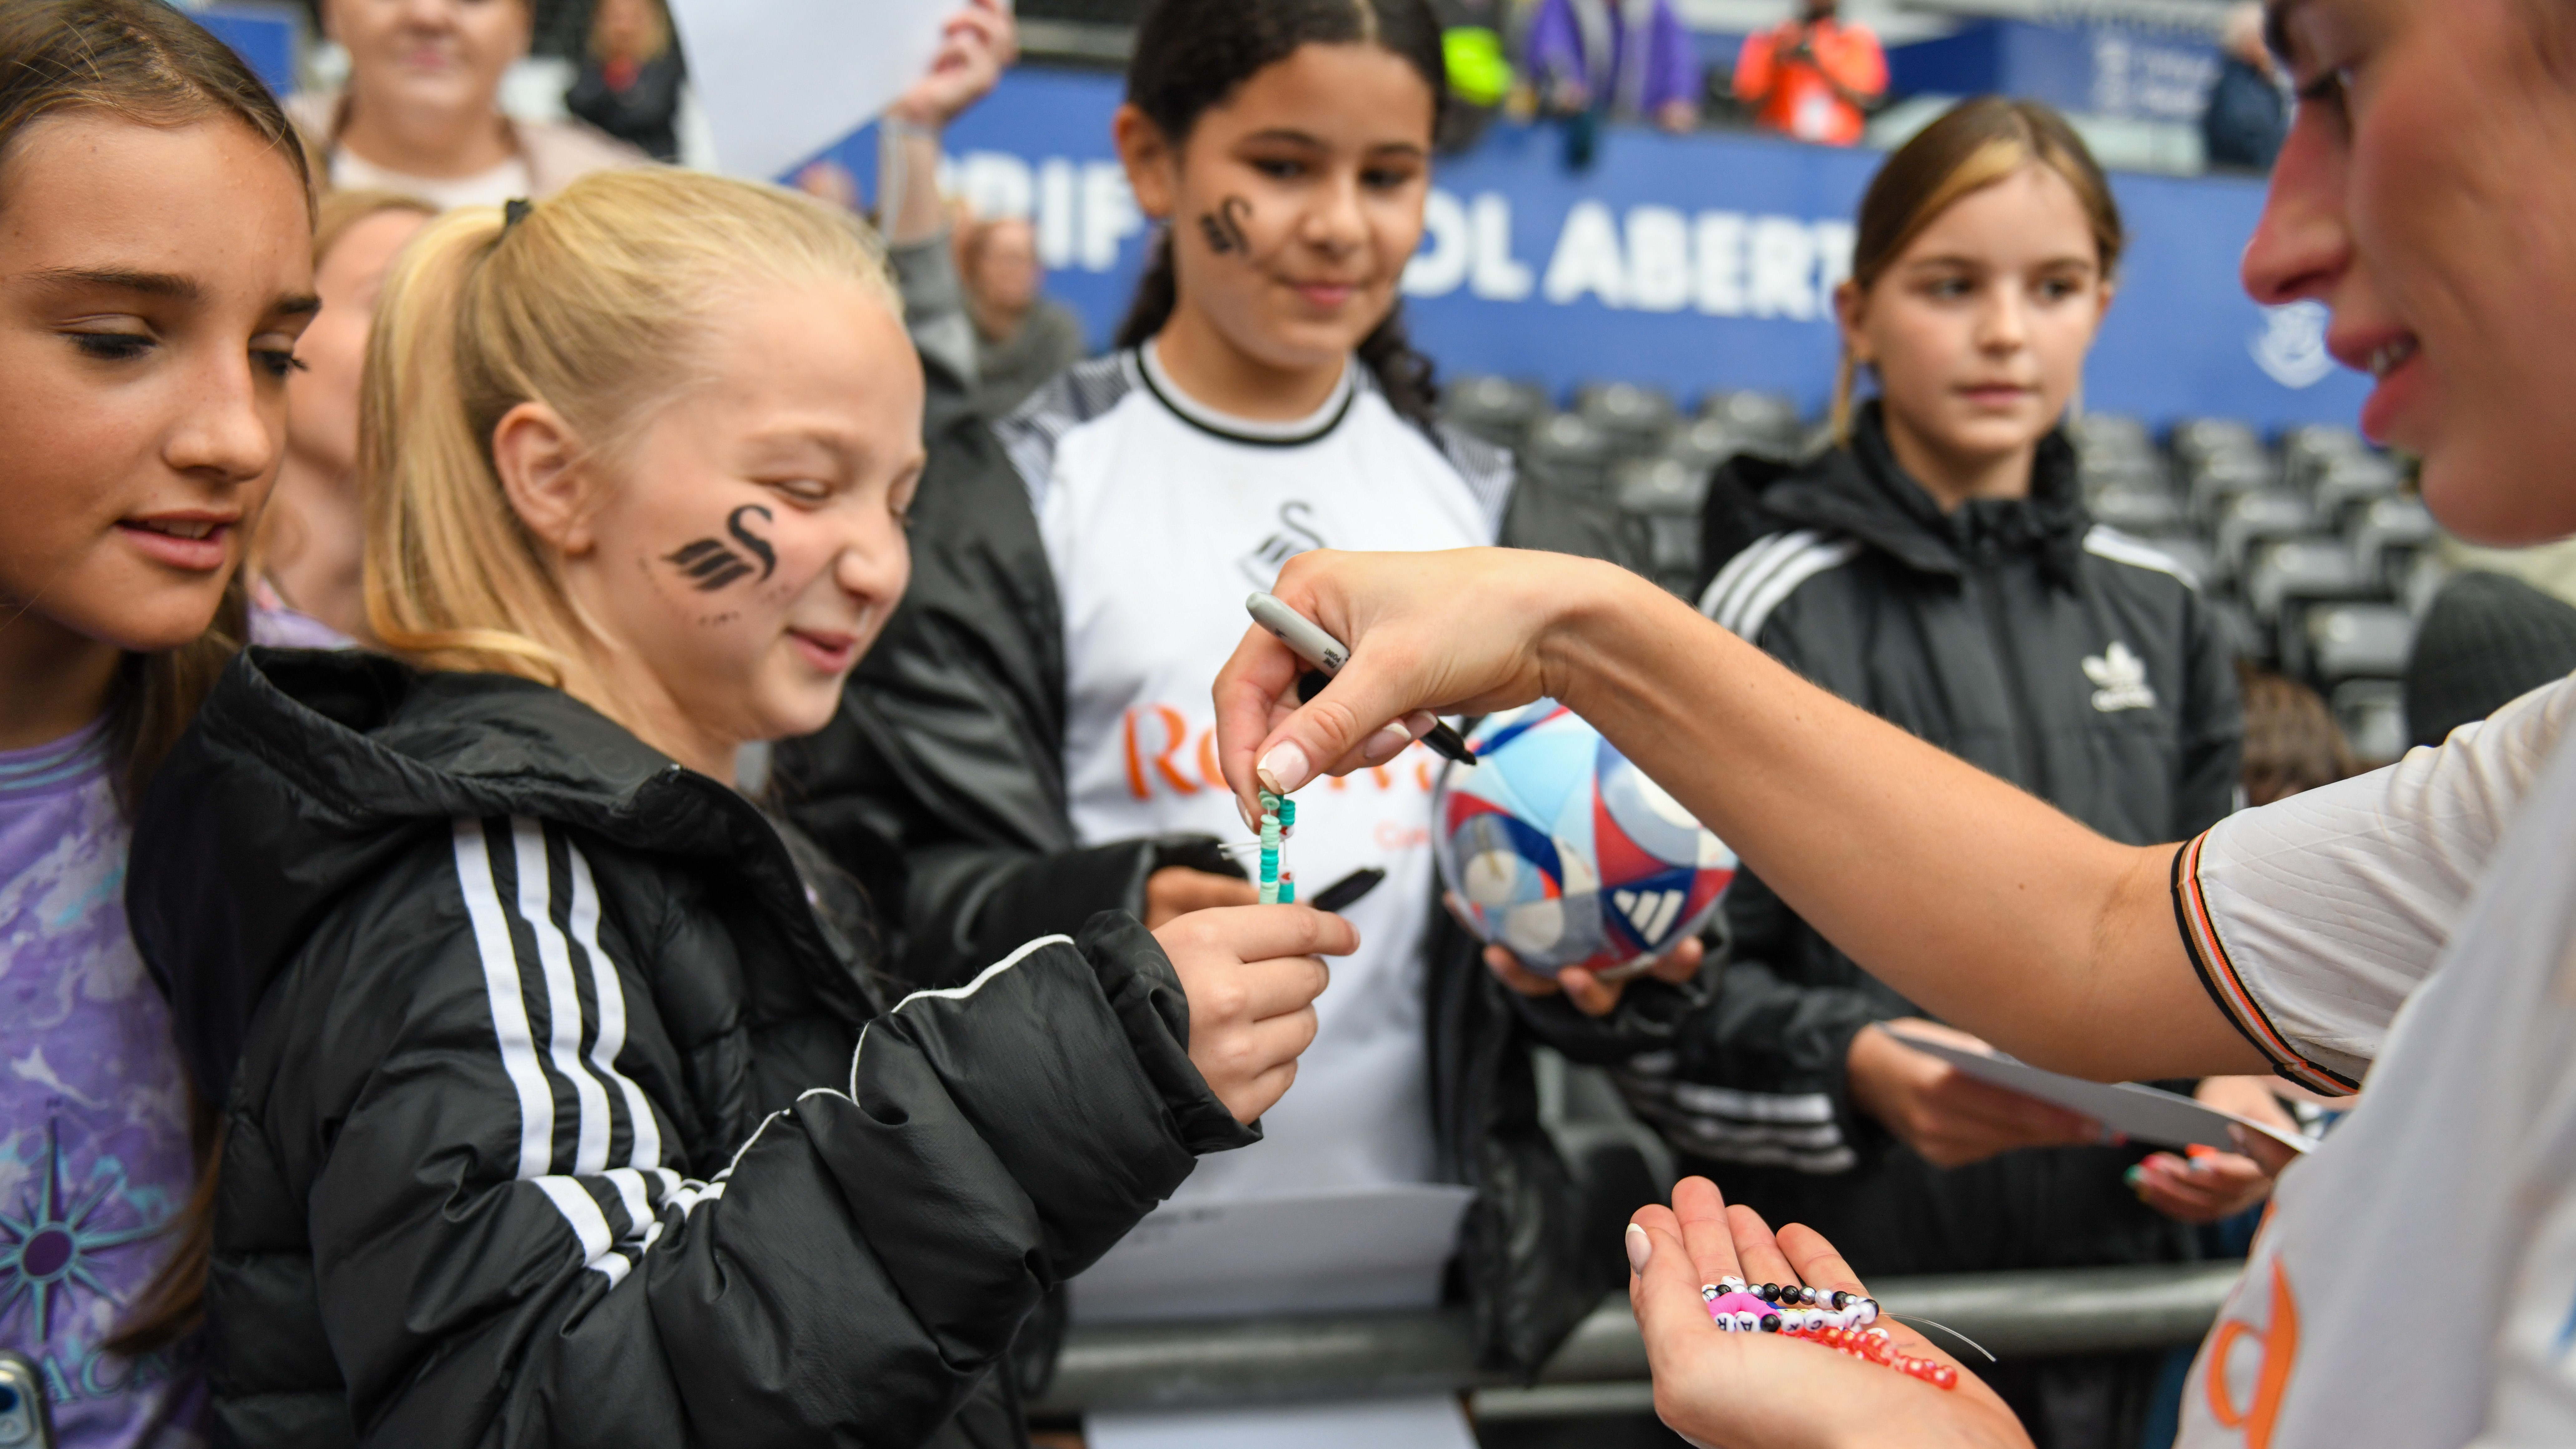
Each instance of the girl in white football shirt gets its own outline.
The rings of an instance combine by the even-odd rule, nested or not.
[[[1305,549],[1438,550],[1499,543],[1607,555],[1615,536],[1607,521],[1518,471],[1511,456],[1438,421],[1429,362],[1410,349],[1397,310],[1397,281],[1419,242],[1444,72],[1438,27],[1426,0],[1161,0],[1144,15],[1115,134],[1141,209],[1165,224],[1116,352],[1072,368],[991,428],[964,411],[932,362],[932,461],[912,520],[916,573],[904,608],[826,735],[781,755],[780,778],[801,818],[904,912],[901,968],[924,985],[952,985],[1002,935],[1076,929],[1095,911],[1129,910],[1149,922],[1253,896],[1216,844],[1251,838],[1215,765],[1209,686],[1245,624],[1244,600]],[[1263,1144],[1201,1164],[1178,1203],[1404,1191],[1437,1182],[1469,1187],[1458,1275],[1491,1362],[1533,1369],[1616,1275],[1606,1232],[1581,1233],[1579,1194],[1536,1119],[1525,1033],[1562,1028],[1568,1048],[1601,1056],[1651,1045],[1672,994],[1641,991],[1606,1023],[1504,993],[1439,907],[1430,839],[1436,758],[1392,736],[1377,766],[1308,800],[1288,856],[1306,900],[1352,871],[1376,867],[1387,879],[1348,911],[1364,945],[1339,965],[1293,1094],[1265,1116]]]

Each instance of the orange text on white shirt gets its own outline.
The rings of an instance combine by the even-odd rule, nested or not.
[[[1121,731],[1127,779],[1133,798],[1147,801],[1161,792],[1190,797],[1204,790],[1227,791],[1217,759],[1213,724],[1193,729],[1181,710],[1164,704],[1131,707],[1124,712]],[[1411,786],[1427,794],[1433,787],[1435,777],[1430,754],[1417,745],[1388,766],[1373,767],[1349,777],[1331,777],[1328,787],[1336,791],[1351,788],[1353,781],[1371,781],[1380,792]]]

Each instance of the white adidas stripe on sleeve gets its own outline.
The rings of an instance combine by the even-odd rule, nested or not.
[[[629,1111],[632,1142],[627,1164],[634,1169],[649,1171],[660,1167],[661,1147],[657,1121],[640,1086],[618,1069],[615,1063],[624,1046],[627,1022],[620,977],[615,964],[599,942],[600,903],[595,878],[583,851],[567,841],[572,881],[571,924],[573,937],[588,957],[600,1022],[590,1060],[606,1080],[618,1090]]]
[[[2108,526],[2096,524],[2086,534],[2082,543],[2086,551],[2100,557],[2169,575],[2197,590],[2201,581],[2176,559],[2147,543]]]
[[[453,825],[454,851],[460,886],[476,941],[504,1072],[512,1085],[520,1106],[518,1178],[539,1179],[552,1170],[553,1098],[538,1061],[522,992],[516,953],[497,886],[485,826],[481,820],[461,819]]]
[[[1719,600],[1711,618],[1749,642],[1757,639],[1768,618],[1798,587],[1819,574],[1847,563],[1859,555],[1860,545],[1854,540],[1830,537],[1812,530],[1802,530],[1775,536],[1758,546],[1762,555],[1734,580],[1733,586]]]
[[[511,1082],[520,1109],[518,1179],[535,1185],[553,1205],[578,1243],[584,1265],[618,1284],[663,1232],[654,1204],[685,1213],[723,1191],[684,1178],[660,1164],[661,1138],[650,1104],[638,1085],[614,1065],[624,1045],[627,1020],[620,976],[599,938],[600,904],[595,877],[583,852],[565,840],[568,869],[559,876],[552,866],[544,823],[515,817],[509,822],[517,891],[505,905],[489,832],[492,822],[463,818],[451,827],[459,884],[473,930],[505,1077]],[[554,1172],[555,1095],[545,1069],[548,1062],[569,1087],[578,1113],[573,1173]],[[530,966],[512,936],[511,903],[528,926],[536,947],[535,976],[544,988],[549,1020],[548,1042],[540,1051],[526,1005]],[[589,1020],[578,992],[574,946],[585,958],[596,1001],[597,1030],[586,1061],[580,1047]],[[633,1132],[627,1166],[608,1169],[615,1122],[610,1090],[626,1108]],[[613,1228],[590,1183],[601,1179],[629,1224],[622,1236]],[[564,901],[568,931],[552,915],[557,899]]]
[[[519,914],[530,928],[537,949],[539,976],[544,986],[549,1024],[548,1056],[556,1074],[570,1086],[578,1113],[572,1173],[592,1175],[606,1168],[611,1126],[606,1092],[579,1057],[584,1016],[573,974],[568,937],[555,923],[551,909],[552,874],[545,829],[539,821],[519,816],[511,821]]]

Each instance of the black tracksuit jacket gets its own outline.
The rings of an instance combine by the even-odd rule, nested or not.
[[[960,989],[879,1006],[862,897],[727,785],[683,769],[563,692],[501,675],[421,674],[382,657],[253,649],[236,661],[144,799],[134,838],[128,904],[137,945],[170,996],[195,1085],[225,1122],[207,1311],[217,1443],[265,1446],[1011,1445],[1023,1440],[1001,1360],[1024,1316],[1054,1284],[1091,1263],[1188,1175],[1196,1154],[1253,1141],[1186,1059],[1187,1005],[1165,955],[1133,919],[1112,916],[1011,951]]]
[[[1714,578],[1702,608],[1823,688],[2040,797],[2114,840],[2139,845],[2189,838],[2229,812],[2237,789],[2242,730],[2232,657],[2193,587],[2152,548],[2089,523],[2080,502],[2072,450],[2060,434],[2043,441],[2029,499],[1971,502],[1947,516],[1892,458],[1874,404],[1857,420],[1853,442],[1798,465],[1744,457],[1720,469],[1703,519]],[[2139,1151],[2106,1147],[2017,1151],[1957,1170],[1938,1170],[1852,1108],[1843,1067],[1854,1034],[1874,1020],[1925,1013],[1826,941],[1750,871],[1738,875],[1723,906],[1729,956],[1712,1002],[1681,1028],[1676,1049],[1635,1061],[1621,1077],[1633,1105],[1736,1202],[1822,1230],[1868,1276],[2183,1260],[2193,1255],[2191,1231],[2143,1206],[2121,1179]],[[1851,870],[1872,869],[1868,840],[1852,840]]]
[[[1153,838],[1078,847],[1062,778],[1066,671],[1058,591],[1023,480],[940,360],[927,353],[930,459],[911,519],[913,574],[903,604],[850,682],[841,712],[823,733],[779,747],[775,777],[789,815],[885,901],[903,901],[901,972],[917,985],[947,985],[1002,943],[1061,928],[1107,908],[1142,914],[1147,876],[1168,864],[1236,874],[1204,836]],[[1625,1279],[1614,1227],[1587,1239],[1583,1197],[1540,1121],[1527,1048],[1535,1036],[1582,1062],[1608,1062],[1662,1044],[1692,995],[1653,981],[1632,986],[1617,1017],[1594,1023],[1559,1000],[1531,1001],[1504,990],[1478,961],[1478,945],[1439,911],[1430,936],[1426,1015],[1434,1134],[1445,1179],[1475,1187],[1453,1273],[1454,1296],[1472,1309],[1482,1363],[1493,1371],[1530,1375],[1601,1296]],[[1587,501],[1520,473],[1502,525],[1506,543],[1617,558],[1626,550],[1613,522]],[[1491,450],[1442,428],[1433,440],[1445,450]]]

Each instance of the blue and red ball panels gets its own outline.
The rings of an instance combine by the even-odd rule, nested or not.
[[[1734,854],[1578,716],[1550,699],[1488,718],[1469,739],[1478,765],[1447,769],[1435,797],[1436,851],[1444,883],[1463,902],[1480,937],[1507,947],[1531,970],[1550,974],[1572,965],[1600,971],[1664,953],[1704,925],[1737,867]]]

